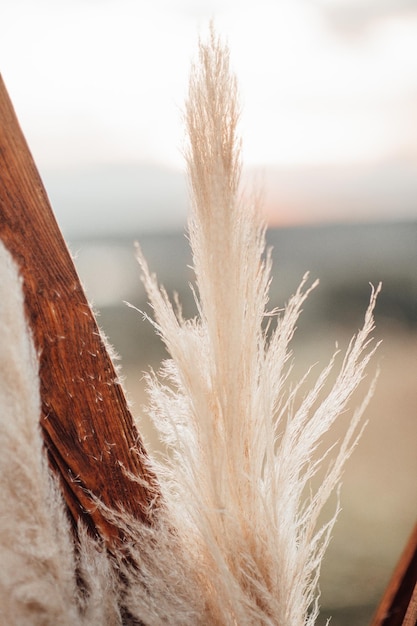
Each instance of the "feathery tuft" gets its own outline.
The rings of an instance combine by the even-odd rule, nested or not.
[[[294,392],[286,399],[284,391],[290,344],[301,308],[311,288],[306,287],[307,276],[280,316],[270,336],[264,331],[271,265],[270,254],[265,249],[265,232],[256,202],[240,197],[240,143],[236,129],[239,116],[236,81],[229,68],[229,53],[211,29],[208,44],[200,44],[198,64],[192,69],[186,115],[189,142],[187,160],[192,200],[189,231],[196,281],[197,319],[185,320],[178,307],[174,308],[139,254],[144,284],[154,311],[155,324],[172,358],[164,363],[159,376],[149,375],[150,413],[171,453],[166,468],[160,468],[162,487],[179,533],[185,537],[195,556],[202,586],[205,590],[211,624],[273,624],[297,626],[314,623],[318,613],[318,577],[322,559],[336,515],[322,528],[318,527],[319,512],[340,482],[342,469],[357,440],[364,404],[356,413],[333,461],[314,455],[322,439],[347,406],[363,375],[374,349],[368,350],[368,336],[373,328],[373,310],[377,293],[373,290],[363,329],[352,341],[332,389],[323,401],[318,398],[335,363],[334,357],[295,411]],[[306,496],[308,486],[326,460],[328,473],[316,491]]]
[[[0,502],[0,547],[1,557],[0,580],[0,621],[11,625],[70,624],[75,622],[77,610],[74,600],[76,596],[75,559],[69,526],[60,496],[47,467],[39,425],[40,409],[38,363],[25,318],[23,296],[17,269],[9,253],[0,241],[0,473],[1,479]]]
[[[0,478],[0,622],[12,626],[67,626],[99,624],[114,626],[139,623],[155,624],[174,623],[196,625],[204,623],[204,602],[198,589],[190,596],[189,590],[196,587],[193,568],[189,562],[188,552],[175,536],[172,523],[163,511],[153,528],[115,510],[106,512],[126,537],[122,551],[109,554],[103,546],[89,535],[81,523],[76,534],[71,527],[58,483],[49,469],[39,423],[40,407],[38,361],[25,317],[21,279],[11,256],[0,241]]]

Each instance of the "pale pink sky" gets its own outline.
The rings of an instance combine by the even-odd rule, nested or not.
[[[417,216],[417,191],[412,183],[417,174],[417,7],[414,0],[153,0],[37,0],[3,0],[1,8],[0,68],[42,175],[104,164],[145,163],[182,170],[183,127],[181,118],[190,62],[195,52],[198,33],[205,32],[209,20],[214,17],[218,30],[227,37],[240,86],[243,107],[242,126],[245,165],[262,169],[273,221],[298,221],[321,214],[328,220],[326,205],[340,206],[336,219],[352,211],[347,191],[356,185],[355,207],[378,217],[378,187],[391,176],[389,192],[382,186],[381,200],[389,193],[397,193],[398,204],[381,204],[381,216],[408,204],[407,215]],[[326,170],[333,179],[326,197]],[[376,196],[370,201],[370,185],[374,186]],[[338,193],[345,193],[344,201],[338,201]]]

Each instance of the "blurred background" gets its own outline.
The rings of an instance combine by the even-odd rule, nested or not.
[[[417,366],[417,0],[156,0],[2,0],[1,8],[0,68],[60,224],[102,328],[119,353],[128,394],[149,447],[158,446],[143,407],[147,402],[141,373],[166,356],[149,323],[123,302],[128,301],[144,311],[147,305],[134,255],[134,241],[139,241],[152,269],[170,292],[177,291],[188,315],[195,314],[188,282],[193,278],[185,233],[188,204],[182,152],[184,144],[182,113],[190,65],[199,33],[204,35],[211,17],[230,43],[232,63],[241,87],[244,185],[263,188],[269,243],[273,246],[274,276],[271,291],[271,308],[285,304],[307,270],[321,281],[306,303],[294,343],[295,375],[301,375],[313,362],[324,366],[338,343],[342,349],[361,324],[370,293],[370,283],[384,282],[376,313],[376,337],[383,340],[373,366],[381,369],[376,392],[367,413],[370,423],[346,470],[342,495],[342,510],[322,572],[322,623],[332,614],[332,625],[367,625],[416,518],[417,490]]]

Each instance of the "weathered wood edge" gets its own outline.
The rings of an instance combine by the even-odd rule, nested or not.
[[[415,626],[417,620],[417,523],[399,560],[371,623],[371,626]]]
[[[0,238],[12,254],[20,269],[23,281],[27,314],[40,360],[40,378],[42,409],[40,422],[51,466],[60,477],[64,496],[74,523],[82,519],[94,533],[102,536],[109,545],[119,536],[119,532],[106,518],[90,497],[90,492],[109,507],[119,506],[138,519],[150,521],[154,504],[158,499],[157,480],[147,466],[147,457],[136,429],[112,362],[82,288],[70,255],[54,216],[45,190],[19,124],[3,81],[0,75]],[[133,482],[126,477],[125,469],[140,477],[143,482]]]

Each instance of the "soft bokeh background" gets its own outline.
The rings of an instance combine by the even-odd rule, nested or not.
[[[141,372],[165,356],[149,325],[122,302],[126,299],[142,309],[147,306],[133,252],[134,239],[140,242],[151,265],[170,292],[177,289],[190,315],[194,311],[187,283],[193,279],[184,231],[187,211],[187,192],[181,151],[184,143],[182,115],[190,62],[194,55],[198,33],[205,33],[211,17],[230,43],[233,65],[239,80],[243,107],[241,130],[244,139],[245,181],[263,187],[269,241],[274,247],[274,276],[270,306],[282,306],[307,269],[322,282],[307,302],[294,345],[295,374],[303,372],[313,363],[325,364],[337,341],[342,348],[360,325],[369,294],[369,282],[384,284],[377,310],[377,338],[384,339],[376,358],[381,370],[377,391],[368,412],[370,423],[347,469],[342,494],[343,509],[322,573],[323,618],[333,614],[332,624],[367,624],[416,517],[417,423],[416,379],[417,335],[417,0],[152,0],[2,0],[1,7],[0,68],[52,202],[58,220],[74,254],[89,296],[100,315],[99,321],[120,353],[129,395],[150,448],[156,444],[141,404],[146,403]]]

